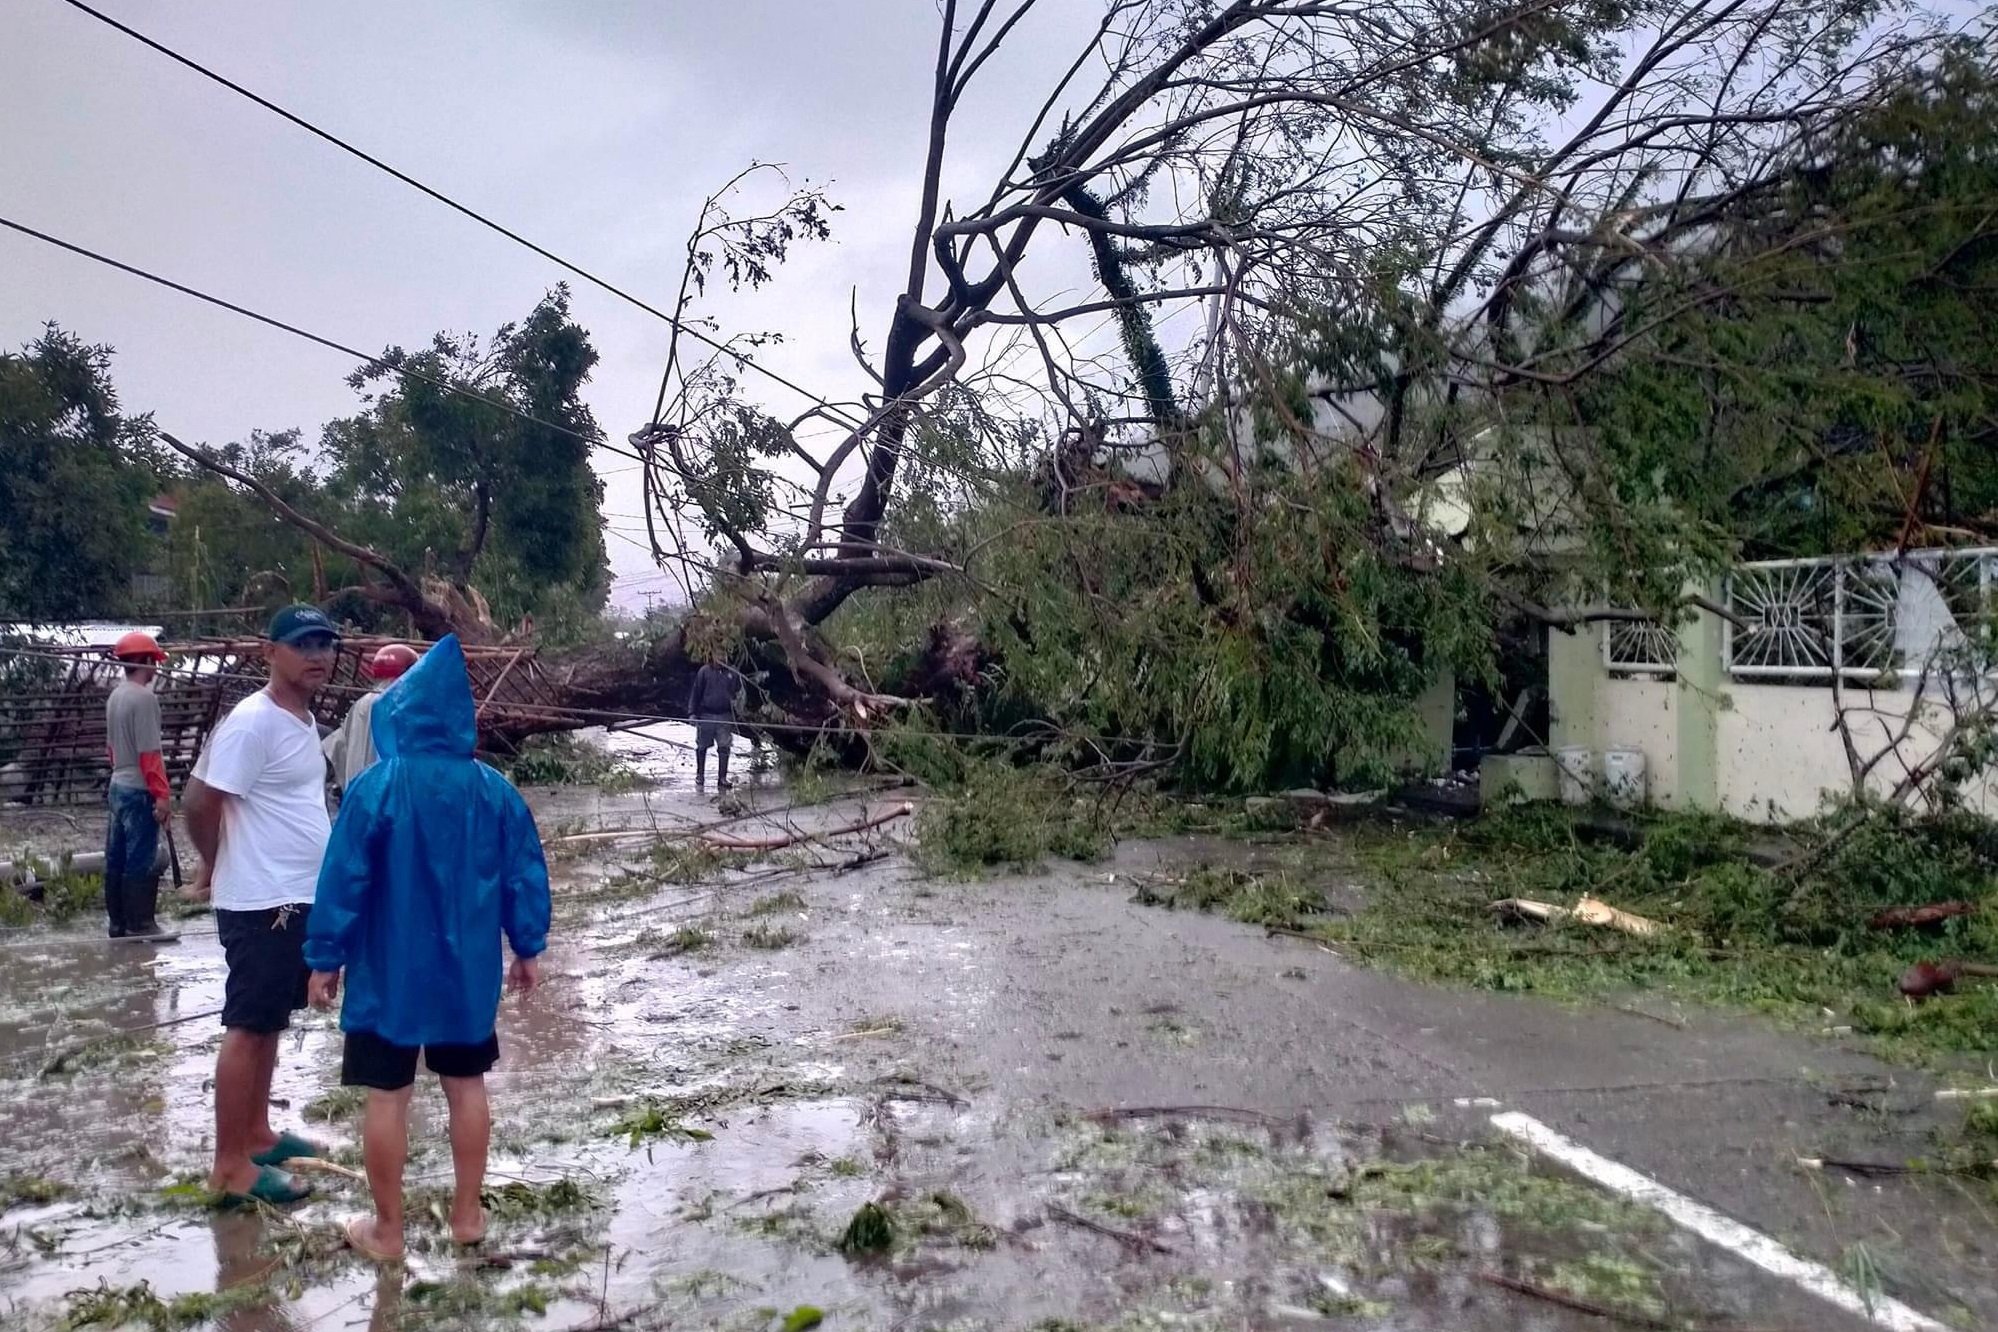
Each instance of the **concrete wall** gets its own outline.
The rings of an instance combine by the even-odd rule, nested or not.
[[[1838,730],[1834,691],[1828,686],[1752,683],[1723,676],[1718,623],[1706,614],[1681,631],[1682,653],[1674,679],[1610,674],[1603,660],[1599,632],[1549,633],[1550,746],[1584,745],[1599,757],[1609,748],[1630,748],[1645,753],[1652,803],[1667,809],[1718,809],[1742,818],[1772,823],[1808,818],[1851,790],[1850,769]],[[1870,691],[1850,686],[1843,692],[1862,760],[1889,748],[1913,707],[1923,714],[1898,747],[1907,764],[1919,763],[1937,749],[1949,717],[1932,699],[1918,699],[1912,681],[1903,687]],[[1870,786],[1885,795],[1904,774],[1902,763],[1891,753],[1872,772]],[[1990,777],[1966,793],[1972,807],[1998,815],[1998,780]]]
[[[1550,748],[1578,745],[1590,749],[1598,761],[1608,749],[1635,749],[1646,756],[1651,803],[1667,809],[1696,805],[1706,786],[1696,774],[1686,774],[1680,761],[1681,737],[1688,711],[1687,687],[1679,681],[1654,678],[1611,678],[1603,664],[1600,635],[1584,629],[1572,635],[1549,632]]]

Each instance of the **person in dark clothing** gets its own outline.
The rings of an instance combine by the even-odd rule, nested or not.
[[[728,769],[732,739],[732,728],[740,686],[738,673],[712,659],[697,672],[687,711],[696,728],[696,790],[705,790],[706,753],[713,746],[717,755],[717,790],[728,788]]]

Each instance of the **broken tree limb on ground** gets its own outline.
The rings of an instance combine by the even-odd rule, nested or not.
[[[1889,908],[1879,911],[1868,920],[1868,928],[1876,930],[1883,930],[1926,927],[1935,925],[1952,918],[1974,914],[1978,909],[1976,903],[1961,900],[1933,903],[1921,906]]]
[[[1950,960],[1918,962],[1906,969],[1897,980],[1897,987],[1902,995],[1917,1001],[1953,991],[1959,979],[1968,977],[1998,978],[1998,966]]]
[[[43,1066],[37,1076],[46,1078],[62,1072],[75,1057],[91,1047],[104,1042],[129,1038],[145,1033],[164,1029],[203,1019],[219,1016],[222,1010],[218,1008],[103,1033],[74,1042],[57,1051]]]
[[[915,806],[909,802],[903,802],[878,814],[866,816],[852,823],[833,828],[815,831],[795,830],[763,837],[705,834],[701,840],[708,846],[728,850],[767,851],[783,849],[796,844],[866,831],[913,813]]]
[[[1130,1249],[1164,1255],[1173,1255],[1177,1251],[1158,1240],[1097,1222],[1072,1211],[1058,1204],[1049,1204],[1047,1214],[1052,1218],[1067,1224],[1113,1240]]]
[[[1530,1281],[1487,1270],[1475,1272],[1477,1279],[1492,1285],[1578,1312],[1632,1326],[1663,1331],[1684,1326],[1679,1322],[1629,1310],[1619,1309],[1576,1297]]]
[[[1660,922],[1615,908],[1593,897],[1582,896],[1572,909],[1531,899],[1507,898],[1491,903],[1490,908],[1503,921],[1524,921],[1547,924],[1556,923],[1572,919],[1585,924],[1609,927],[1639,937],[1652,937],[1666,927]]]
[[[1320,950],[1335,956],[1341,956],[1337,949],[1332,948],[1327,940],[1308,931],[1281,926],[1271,925],[1265,927],[1267,937],[1275,937],[1279,936],[1298,939],[1316,945]]]

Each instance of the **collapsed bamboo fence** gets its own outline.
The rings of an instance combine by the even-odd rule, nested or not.
[[[38,647],[7,653],[0,648],[0,803],[73,804],[101,799],[109,776],[105,702],[122,669],[105,647]],[[166,644],[171,657],[156,687],[161,709],[162,752],[171,784],[181,790],[217,721],[267,680],[263,639],[218,638]],[[480,745],[488,753],[511,753],[526,735],[587,725],[588,721],[567,711],[541,669],[531,646],[466,646],[465,652],[477,709]],[[370,689],[364,664],[378,647],[405,639],[356,637],[343,639],[327,685],[315,697],[313,708],[322,726],[338,727],[354,701]]]

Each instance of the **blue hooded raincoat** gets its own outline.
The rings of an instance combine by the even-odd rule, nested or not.
[[[379,701],[372,716],[372,734],[381,760],[359,776],[345,793],[320,872],[304,956],[314,971],[346,970],[341,1025],[402,1046],[482,1043],[494,1030],[503,977],[502,933],[517,957],[536,957],[545,947],[552,904],[539,834],[522,797],[503,776],[475,759],[475,710],[462,649],[453,635],[435,644]]]

